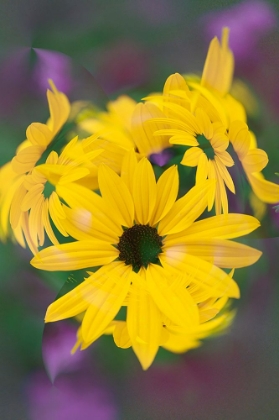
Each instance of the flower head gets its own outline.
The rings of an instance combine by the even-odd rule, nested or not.
[[[26,135],[27,139],[19,146],[17,153],[12,162],[13,169],[16,173],[21,174],[26,173],[33,169],[35,165],[41,157],[44,152],[65,123],[70,113],[70,105],[68,99],[63,93],[58,91],[52,81],[49,81],[52,91],[47,89],[47,95],[50,113],[50,117],[46,124],[38,123],[34,123],[30,124],[26,131]]]
[[[159,129],[154,132],[154,136],[164,136],[169,139],[169,144],[185,146],[186,149],[181,161],[182,165],[193,167],[197,167],[196,176],[196,185],[207,179],[216,179],[216,186],[209,198],[208,207],[210,211],[214,202],[216,214],[228,213],[229,207],[226,188],[235,194],[235,186],[229,170],[236,163],[229,147],[231,145],[241,163],[240,168],[244,173],[254,192],[260,200],[270,203],[276,203],[279,199],[279,186],[274,183],[264,180],[261,170],[267,165],[268,159],[267,154],[262,150],[257,148],[254,136],[248,129],[246,122],[246,115],[243,106],[229,94],[233,73],[233,56],[228,44],[228,28],[224,28],[221,44],[216,37],[211,41],[201,79],[190,77],[183,78],[180,74],[171,75],[166,81],[162,95],[147,97],[147,101],[155,102],[166,116],[151,120],[159,125]]]
[[[54,150],[48,156],[45,163],[34,167],[28,174],[18,175],[20,181],[17,186],[16,190],[12,192],[12,198],[8,201],[6,196],[7,211],[10,211],[10,217],[11,225],[14,231],[22,231],[23,234],[31,251],[35,254],[39,246],[43,246],[45,241],[45,232],[53,244],[58,244],[57,234],[53,231],[52,224],[55,226],[59,233],[65,236],[69,235],[63,226],[62,221],[66,216],[63,203],[71,203],[71,198],[77,189],[82,191],[87,188],[87,184],[92,184],[92,178],[96,177],[97,170],[93,163],[95,158],[104,151],[101,149],[95,148],[86,153],[81,142],[75,137],[63,150],[59,156]],[[8,217],[8,213],[3,216]]]
[[[173,166],[164,172],[157,182],[151,165],[145,157],[138,162],[135,153],[131,152],[124,158],[121,177],[104,164],[99,169],[99,184],[101,195],[90,194],[86,208],[67,209],[66,230],[78,241],[46,248],[32,258],[31,264],[37,268],[48,270],[72,270],[102,266],[75,289],[53,303],[46,313],[46,323],[77,315],[86,311],[82,323],[82,339],[84,343],[91,343],[104,333],[123,305],[127,307],[127,325],[133,348],[145,369],[151,364],[164,337],[162,328],[166,319],[187,330],[198,327],[200,320],[198,305],[210,298],[239,297],[238,285],[222,268],[236,268],[253,264],[262,254],[253,248],[228,240],[250,232],[259,226],[259,222],[251,216],[239,215],[222,215],[196,221],[207,207],[209,194],[215,181],[206,181],[194,187],[177,201],[178,183],[177,167]]]

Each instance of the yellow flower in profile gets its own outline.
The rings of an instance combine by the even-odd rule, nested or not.
[[[235,194],[235,186],[229,170],[234,164],[234,160],[228,147],[231,143],[239,159],[248,180],[256,196],[264,202],[275,203],[279,201],[279,186],[264,179],[261,170],[267,165],[268,159],[267,154],[262,150],[257,148],[255,139],[245,123],[246,115],[243,106],[229,94],[233,75],[233,56],[228,44],[228,28],[224,28],[221,44],[216,37],[211,41],[204,67],[201,80],[192,76],[184,78],[177,73],[169,77],[165,84],[162,95],[144,98],[158,105],[166,117],[153,119],[156,124],[165,126],[154,132],[154,136],[164,136],[169,139],[170,144],[188,147],[181,161],[182,165],[193,167],[197,167],[196,176],[196,184],[207,179],[216,179],[216,187],[209,200],[208,207],[210,211],[215,201],[215,214],[228,213],[229,208],[226,187]]]
[[[145,157],[138,162],[135,153],[131,152],[124,159],[121,177],[104,164],[99,169],[99,184],[101,196],[92,193],[85,208],[67,209],[67,231],[78,241],[50,247],[42,250],[31,260],[31,264],[37,268],[51,271],[101,267],[76,288],[49,306],[46,316],[46,323],[78,315],[86,311],[82,323],[82,335],[84,343],[91,343],[104,333],[123,305],[127,305],[127,325],[133,348],[145,369],[152,363],[162,339],[162,326],[166,317],[175,324],[189,330],[199,324],[199,312],[196,302],[203,302],[210,298],[239,297],[238,284],[222,269],[243,267],[256,262],[262,253],[243,244],[229,240],[249,233],[259,226],[259,222],[251,216],[237,214],[221,215],[195,221],[204,211],[208,203],[208,195],[215,181],[207,181],[194,187],[177,201],[179,183],[177,167],[173,166],[164,172],[157,183],[150,163]]]
[[[216,183],[209,198],[208,208],[210,211],[215,201],[215,210],[216,214],[220,214],[221,212],[228,213],[228,203],[226,187],[235,194],[235,189],[233,181],[227,168],[233,166],[234,162],[227,150],[229,143],[226,125],[222,124],[222,117],[217,113],[217,109],[213,108],[212,104],[205,99],[202,102],[200,97],[190,91],[183,77],[177,73],[169,77],[165,83],[161,105],[164,112],[168,117],[154,119],[157,124],[163,124],[169,128],[160,128],[154,134],[154,138],[158,135],[163,136],[168,136],[170,145],[180,145],[189,147],[185,152],[181,162],[182,165],[193,167],[197,167],[196,176],[196,184],[202,183],[207,179],[215,179]]]
[[[107,105],[107,112],[96,111],[92,117],[83,120],[78,123],[80,127],[90,133],[100,133],[101,138],[118,147],[119,151],[121,151],[123,156],[127,151],[134,150],[138,152],[141,157],[145,156],[150,158],[150,155],[161,153],[167,147],[169,147],[168,139],[164,136],[158,136],[154,137],[153,134],[157,127],[156,123],[152,122],[152,118],[160,118],[165,116],[155,104],[147,103],[137,103],[126,95],[122,95],[114,101],[110,101]],[[106,151],[106,145],[102,143],[101,147]]]
[[[250,132],[247,125],[241,121],[233,121],[230,126],[228,134],[233,147],[241,164],[247,179],[254,193],[259,199],[265,203],[277,203],[279,200],[279,185],[276,184],[265,179],[261,171],[267,166],[268,160],[268,156],[264,150],[257,148],[257,144],[256,139],[252,132]]]
[[[57,236],[54,232],[50,220],[60,233],[64,236],[69,236],[61,221],[66,218],[64,202],[71,205],[72,201],[75,205],[82,202],[82,197],[87,191],[87,187],[82,185],[84,179],[91,175],[90,169],[95,158],[104,151],[101,149],[96,149],[85,155],[81,143],[75,137],[63,150],[59,156],[54,150],[48,156],[45,163],[37,166],[27,174],[20,175],[20,181],[16,189],[14,187],[5,205],[7,210],[2,213],[2,217],[8,219],[10,214],[11,225],[15,233],[21,231],[29,247],[34,254],[38,252],[38,247],[44,245],[45,239],[45,232],[53,244],[58,244]]]
[[[12,159],[12,166],[14,171],[19,174],[27,173],[32,170],[41,157],[43,153],[47,148],[67,120],[70,112],[70,104],[66,96],[61,92],[57,90],[53,82],[49,81],[52,91],[47,89],[47,96],[49,107],[50,117],[46,124],[39,123],[35,122],[29,125],[26,131],[26,135],[27,139],[19,146],[16,156]]]

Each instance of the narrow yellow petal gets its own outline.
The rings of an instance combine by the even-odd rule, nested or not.
[[[190,93],[189,89],[185,80],[183,76],[178,73],[177,73],[170,75],[167,79],[164,85],[163,94],[166,95],[170,94],[172,90],[180,90]]]
[[[134,150],[132,148],[132,150],[126,153],[123,158],[121,170],[121,177],[122,179],[126,184],[129,189],[129,190],[132,194],[133,186],[133,180],[135,168],[136,168],[137,160],[136,154]]]
[[[56,238],[50,223],[49,214],[49,200],[48,198],[44,200],[44,202],[42,210],[42,221],[46,232],[50,240],[54,245],[58,245],[58,241]]]
[[[117,323],[113,332],[113,338],[116,345],[117,346],[124,349],[131,347],[132,344],[131,341],[128,331],[126,322],[122,321],[117,321]]]
[[[22,211],[26,211],[33,207],[36,202],[38,198],[42,193],[44,189],[44,185],[42,184],[36,184],[31,190],[27,192],[21,204],[21,209]]]
[[[228,213],[230,214],[226,214],[218,215],[201,220],[194,223],[186,230],[176,235],[172,235],[172,240],[169,236],[167,240],[171,243],[177,243],[177,237],[181,237],[185,235],[186,240],[189,239],[212,239],[210,238],[229,239],[236,238],[247,234],[255,230],[260,226],[260,222],[255,217],[248,215]]]
[[[96,291],[92,297],[90,304],[86,312],[82,322],[82,335],[85,342],[92,342],[99,337],[114,318],[118,312],[128,292],[130,285],[129,277],[121,276],[121,277],[111,271],[110,273],[103,274],[101,287],[96,289]],[[90,277],[93,278],[94,274]]]
[[[267,203],[271,203],[271,204],[279,202],[279,185],[264,179],[261,175],[261,173],[256,173],[250,174],[246,173],[247,176],[251,185],[252,189],[256,195],[257,196],[264,202]]]
[[[242,163],[245,169],[245,171],[247,171],[250,173],[255,172],[259,172],[264,168],[265,168],[268,163],[268,157],[265,151],[261,149],[250,149],[244,158],[242,159]]]
[[[144,156],[148,156],[153,153],[157,153],[164,149],[164,148],[168,146],[168,139],[163,136],[154,136],[153,133],[160,128],[153,119],[156,118],[161,118],[165,116],[155,104],[149,103],[138,103],[136,106],[132,116],[132,125],[131,130],[134,141],[137,148],[140,154]],[[160,127],[165,128],[167,127]]]
[[[36,268],[51,271],[62,271],[75,270],[108,264],[118,257],[119,252],[111,245],[104,241],[94,239],[93,241],[87,240],[48,247],[37,253],[30,263]]]
[[[196,174],[196,184],[202,184],[206,181],[208,174],[208,159],[205,153],[201,153],[200,157],[199,157],[197,169]]]
[[[77,213],[83,217],[82,224],[87,225],[89,230],[93,229],[104,233],[113,239],[117,236],[121,236],[122,232],[121,224],[117,220],[109,206],[105,205],[104,200],[99,195],[80,185],[74,183],[66,186],[57,186],[56,190],[58,194],[71,208],[75,209]],[[88,217],[90,213],[91,217]]]
[[[216,37],[211,41],[205,63],[202,75],[201,81],[201,85],[207,87],[216,89],[221,95],[225,95],[230,89],[233,75],[234,67],[234,59],[233,54],[228,45],[229,29],[224,27],[223,31],[221,45]]]
[[[173,205],[177,197],[179,185],[179,182],[177,166],[173,166],[164,171],[160,177],[157,183],[157,201],[154,209],[154,213],[150,221],[151,225],[155,225],[157,223],[169,212]]]
[[[204,184],[198,185],[194,187],[186,194],[181,198],[175,202],[173,206],[166,216],[160,221],[158,229],[158,233],[162,236],[171,234],[179,232],[185,229],[189,226],[202,214],[206,207],[208,203],[208,193],[214,182],[215,181],[206,181]]]
[[[40,158],[44,150],[41,146],[29,146],[19,151],[16,156],[12,159],[12,166],[14,171],[19,174],[22,174],[32,170],[35,164]]]
[[[205,153],[198,147],[192,147],[186,151],[181,162],[182,165],[193,167],[197,166],[201,155]]]
[[[133,284],[131,289],[127,311],[127,326],[133,349],[137,356],[144,370],[146,370],[152,363],[157,353],[161,337],[162,324],[160,312],[150,296],[142,289]]]
[[[51,130],[44,124],[35,122],[29,125],[26,131],[26,136],[29,141],[35,146],[40,146],[41,150],[45,150],[52,136]]]
[[[92,300],[92,298],[96,292],[96,288],[90,278],[84,281],[72,290],[61,297],[52,303],[48,308],[45,317],[45,322],[53,322],[68,318],[73,317],[85,311],[90,304]]]
[[[182,287],[172,287],[167,281],[164,275],[164,269],[157,265],[150,264],[147,269],[146,276],[149,291],[153,299],[160,311],[164,314],[173,322],[178,325],[180,325],[190,330],[199,324],[199,313],[198,308],[193,299],[186,288]]]
[[[111,207],[117,218],[122,226],[129,227],[133,225],[134,217],[134,206],[132,198],[128,188],[121,178],[112,170],[108,167],[102,164],[99,169],[98,175],[99,183],[100,188],[103,199],[106,201],[107,205]]]
[[[215,265],[222,268],[241,268],[255,263],[261,256],[262,252],[243,244],[223,239],[203,239],[202,242],[199,240],[187,240],[184,244],[180,246],[181,251],[191,255],[194,255]]]
[[[135,213],[136,221],[140,224],[144,225],[148,224],[150,220],[155,207],[156,201],[156,195],[157,191],[156,186],[156,181],[153,169],[149,161],[144,157],[138,164],[136,168],[134,176],[133,191],[133,196],[135,208]]]
[[[184,250],[179,247],[172,246],[168,247],[165,247],[164,254],[159,256],[163,267],[173,272],[182,272],[191,276],[192,278],[192,282],[197,284],[198,287],[207,292],[209,297],[212,296],[220,297],[226,295],[230,297],[239,298],[239,289],[236,283],[224,271],[210,263],[192,255],[185,254]]]

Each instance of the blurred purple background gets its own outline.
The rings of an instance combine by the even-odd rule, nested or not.
[[[200,348],[181,356],[160,352],[153,366],[146,372],[142,371],[132,351],[115,348],[111,337],[103,337],[91,348],[72,357],[67,353],[73,344],[77,325],[73,322],[49,325],[44,329],[43,319],[46,308],[55,297],[64,281],[47,275],[42,278],[29,266],[30,254],[10,244],[1,244],[0,319],[1,344],[0,349],[0,418],[4,420],[74,420],[79,418],[105,420],[170,419],[213,420],[278,420],[279,359],[278,354],[279,335],[278,244],[279,215],[268,205],[264,228],[264,239],[250,240],[251,245],[263,250],[264,256],[258,265],[237,271],[236,276],[241,288],[242,298],[236,305],[238,313],[230,333],[207,342]],[[0,125],[2,135],[0,165],[11,159],[17,146],[25,137],[26,126],[34,121],[43,121],[47,118],[46,95],[47,79],[51,78],[71,99],[94,100],[99,106],[123,92],[131,93],[135,99],[141,99],[147,92],[161,89],[166,78],[172,72],[201,72],[208,45],[212,36],[219,35],[223,24],[231,27],[231,44],[236,60],[236,76],[246,81],[259,101],[259,112],[251,120],[251,126],[256,131],[259,143],[269,154],[269,176],[274,178],[274,172],[279,172],[279,86],[278,82],[279,50],[278,1],[201,1],[157,0],[152,2],[136,0],[78,2],[63,0],[59,2],[30,0],[27,4],[17,0],[0,4]]]

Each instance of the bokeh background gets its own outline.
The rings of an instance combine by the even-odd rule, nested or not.
[[[238,271],[235,277],[240,284],[242,299],[234,304],[238,309],[236,320],[229,333],[204,343],[203,347],[179,356],[160,351],[153,365],[147,372],[143,372],[132,351],[116,349],[111,337],[103,337],[88,350],[69,358],[69,351],[75,341],[76,324],[69,322],[50,324],[44,329],[43,317],[48,304],[55,298],[64,280],[41,275],[28,264],[32,254],[9,242],[0,246],[0,418],[4,420],[75,420],[80,418],[102,420],[165,420],[170,419],[185,420],[277,420],[279,416],[279,281],[278,258],[279,215],[271,206],[267,206],[260,234],[248,243],[264,251],[264,256],[255,266]],[[92,100],[100,106],[124,91],[138,100],[148,92],[161,89],[167,76],[176,71],[183,73],[201,72],[210,38],[220,34],[223,24],[231,27],[231,43],[236,59],[236,76],[248,84],[257,102],[247,102],[251,126],[257,135],[259,146],[268,152],[270,160],[266,175],[274,181],[278,180],[274,174],[279,168],[279,1],[248,0],[244,1],[190,0],[95,0],[89,1],[15,0],[0,2],[0,165],[11,159],[18,144],[24,140],[26,127],[33,121],[45,121],[48,112],[45,93],[49,76],[72,100]]]

